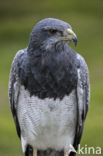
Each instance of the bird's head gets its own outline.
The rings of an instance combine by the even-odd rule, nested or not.
[[[35,49],[36,47],[39,48],[46,50],[53,49],[51,48],[56,47],[57,43],[59,46],[63,46],[65,43],[73,41],[75,44],[76,46],[77,44],[77,37],[75,33],[73,31],[71,26],[67,23],[63,21],[57,19],[51,18],[48,18],[44,19],[37,23],[33,30],[31,34],[29,46],[30,48]]]

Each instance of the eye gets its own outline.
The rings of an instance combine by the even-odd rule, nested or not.
[[[49,29],[48,32],[52,35],[56,34],[57,30],[53,29]]]

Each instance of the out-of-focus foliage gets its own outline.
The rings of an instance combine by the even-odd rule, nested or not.
[[[96,147],[99,146],[103,149],[103,88],[103,0],[61,0],[63,1],[57,0],[51,0],[53,1],[45,0],[37,0],[33,1],[23,0],[4,0],[0,2],[0,156],[22,156],[22,154],[20,142],[17,136],[14,124],[10,110],[9,106],[8,97],[8,86],[9,74],[11,63],[16,52],[20,49],[22,49],[28,46],[29,39],[29,35],[36,22],[44,18],[49,17],[53,17],[58,18],[67,22],[71,24],[74,31],[78,37],[78,46],[75,48],[73,44],[71,44],[72,48],[73,48],[82,55],[84,56],[88,65],[90,73],[91,87],[91,99],[90,108],[86,122],[84,131],[81,143],[82,146],[92,146]]]

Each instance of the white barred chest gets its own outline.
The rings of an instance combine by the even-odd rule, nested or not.
[[[21,130],[21,134],[25,143],[25,144],[29,144],[39,149],[43,149],[45,150],[48,148],[52,148],[58,150],[65,148],[63,147],[69,144],[73,144],[73,140],[75,135],[76,119],[77,115],[77,106],[76,101],[75,90],[73,90],[71,94],[69,96],[65,96],[62,100],[58,99],[55,99],[57,100],[47,98],[42,100],[37,97],[34,96],[30,97],[29,91],[25,90],[23,86],[21,86],[19,96],[18,102],[17,113]]]

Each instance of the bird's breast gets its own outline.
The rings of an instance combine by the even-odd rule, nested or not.
[[[30,95],[28,91],[23,88],[25,87],[21,86],[20,91],[18,103],[18,112],[17,112],[20,125],[21,129],[21,132],[23,136],[29,143],[34,144],[38,147],[38,148],[43,149],[51,147],[58,149],[59,147],[54,147],[59,145],[61,149],[61,146],[65,143],[69,136],[72,137],[74,137],[74,133],[76,124],[76,101],[75,90],[73,90],[71,94],[69,96],[65,96],[62,100],[58,99],[55,100],[51,98],[39,99],[40,98],[34,96],[30,97]],[[61,142],[61,145],[57,143]]]

